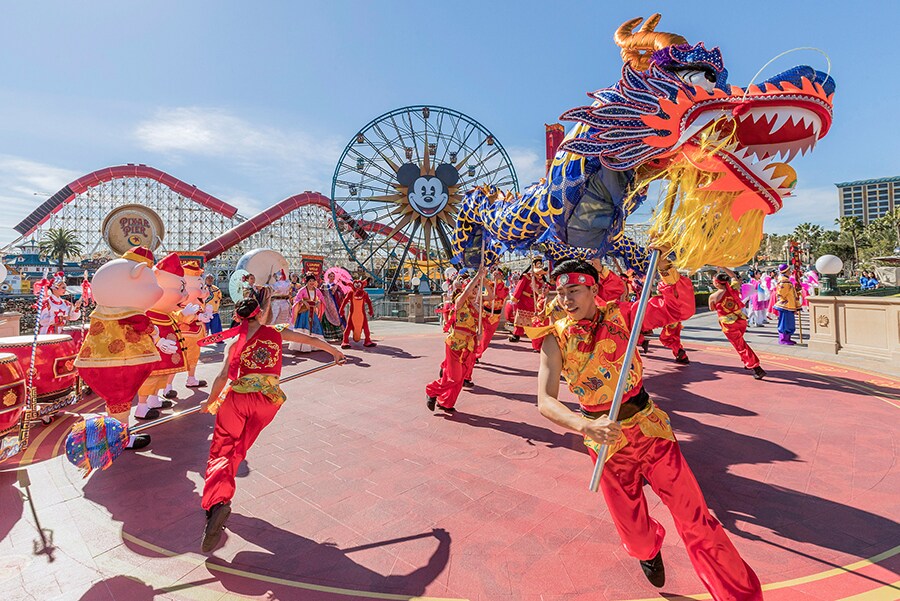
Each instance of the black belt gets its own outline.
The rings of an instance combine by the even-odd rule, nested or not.
[[[482,307],[485,312],[497,315],[501,314],[503,311],[503,309],[493,309],[486,307]]]
[[[642,386],[639,392],[627,401],[622,404],[619,411],[618,421],[622,421],[630,418],[647,408],[650,402],[649,395]],[[609,410],[596,412],[588,411],[582,405],[581,410],[582,415],[589,419],[596,419],[601,416],[605,417],[609,415]]]

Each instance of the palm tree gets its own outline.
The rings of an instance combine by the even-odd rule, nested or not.
[[[881,217],[888,225],[892,227],[895,238],[896,246],[900,247],[900,206],[898,206]]]
[[[815,248],[824,230],[821,226],[812,224],[807,221],[796,226],[792,233],[792,238],[803,244],[807,245],[810,249],[811,254],[815,254]]]
[[[864,231],[864,227],[860,219],[854,216],[844,216],[836,219],[835,223],[839,226],[841,233],[845,235],[852,243],[854,251],[854,263],[855,267],[859,265],[859,241]]]
[[[83,248],[81,243],[78,239],[75,231],[63,228],[52,228],[45,232],[43,237],[39,244],[40,253],[57,261],[58,270],[63,271],[65,259],[80,257],[83,252]]]

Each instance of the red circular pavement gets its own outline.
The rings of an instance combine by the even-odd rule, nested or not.
[[[213,418],[196,414],[153,430],[152,452],[124,455],[111,469],[84,479],[57,454],[71,418],[34,431],[36,443],[20,461],[29,465],[32,498],[42,527],[54,531],[54,563],[33,552],[37,535],[31,510],[12,486],[14,473],[0,474],[2,554],[0,596],[86,599],[215,599],[239,596],[328,601],[347,598],[531,600],[659,599],[636,564],[621,548],[601,496],[586,491],[591,465],[579,438],[544,421],[535,408],[536,358],[527,343],[512,344],[498,338],[475,373],[476,388],[462,394],[455,417],[432,415],[424,406],[423,385],[436,374],[443,348],[436,327],[409,327],[370,350],[354,350],[351,365],[321,372],[285,385],[289,400],[250,452],[240,476],[224,545],[208,560],[198,552],[203,516],[198,504]],[[669,416],[711,508],[766,587],[766,600],[839,599],[871,591],[872,599],[897,598],[900,562],[900,473],[895,466],[900,381],[825,364],[760,353],[769,377],[754,381],[730,348],[689,345],[690,366],[675,365],[666,349],[654,348],[646,361],[646,388]],[[703,593],[665,508],[647,487],[651,513],[666,526],[667,598]],[[325,358],[313,356],[286,367],[286,375]]]

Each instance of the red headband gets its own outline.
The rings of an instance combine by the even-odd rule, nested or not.
[[[595,285],[596,281],[594,277],[588,274],[579,272],[574,272],[570,273],[564,273],[557,277],[556,282],[556,286],[557,288],[568,285],[584,285],[589,287]]]

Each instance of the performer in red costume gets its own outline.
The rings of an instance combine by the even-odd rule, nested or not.
[[[556,424],[584,435],[592,460],[597,461],[596,450],[603,444],[611,445],[599,485],[626,552],[638,560],[645,575],[654,586],[664,586],[665,572],[660,550],[665,532],[661,525],[650,516],[643,489],[645,479],[669,509],[696,572],[716,600],[760,601],[762,597],[759,579],[738,553],[719,522],[710,514],[701,491],[677,444],[667,415],[656,406],[643,387],[641,358],[636,354],[627,374],[623,374],[623,359],[638,304],[612,301],[598,307],[596,301],[598,272],[588,263],[572,259],[558,265],[553,273],[560,300],[567,315],[546,329],[539,374],[538,404],[541,414]],[[694,295],[690,280],[679,275],[665,258],[660,262],[660,295],[649,300],[643,326],[650,329],[689,318],[694,313]],[[619,377],[628,377],[618,422],[611,421],[607,416]],[[561,374],[580,402],[581,412],[572,412],[558,399]]]
[[[464,289],[457,288],[449,335],[446,339],[445,358],[441,364],[440,377],[426,386],[426,405],[430,411],[434,411],[436,407],[449,414],[455,413],[455,404],[465,382],[470,376],[474,367],[477,332],[478,309],[476,305],[475,293],[484,278],[485,268],[482,266],[473,278],[469,280]],[[458,278],[468,278],[468,272],[462,272]]]
[[[664,326],[661,331],[659,336],[659,340],[662,345],[670,349],[673,353],[675,362],[679,364],[689,364],[690,361],[682,344],[680,335],[684,325],[680,322],[675,322]]]
[[[708,303],[710,310],[716,311],[722,331],[738,353],[746,369],[753,370],[755,379],[761,380],[767,373],[761,368],[759,358],[744,339],[748,323],[743,311],[743,302],[740,294],[734,286],[740,284],[733,273],[720,273],[715,276],[714,283],[717,289],[709,298]]]
[[[161,358],[138,391],[138,404],[135,410],[135,418],[145,420],[159,418],[159,409],[171,407],[173,402],[159,399],[159,392],[167,387],[170,375],[186,371],[186,344],[174,316],[174,312],[184,307],[188,297],[185,279],[185,273],[178,255],[172,252],[154,266],[153,271],[159,285],[163,290],[163,295],[146,314],[158,331],[159,340],[157,345],[161,352]]]
[[[358,342],[364,334],[364,347],[375,347],[376,343],[372,342],[368,323],[368,318],[375,318],[371,300],[364,288],[365,280],[353,280],[353,291],[346,296],[341,304],[339,311],[340,315],[345,316],[345,308],[349,305],[350,311],[346,318],[347,324],[345,329],[341,349],[351,348],[349,335],[353,334],[353,340]],[[366,310],[368,313],[367,319]]]
[[[516,310],[514,323],[515,327],[512,335],[507,339],[511,342],[518,342],[524,333],[524,327],[533,327],[537,325],[534,321],[536,317],[541,321],[545,309],[547,292],[546,275],[543,259],[535,258],[532,262],[532,269],[522,274],[513,291],[512,298]],[[540,341],[532,340],[532,345],[537,351],[540,347]]]
[[[274,327],[264,325],[258,322],[259,304],[254,298],[240,300],[235,307],[235,315],[241,324],[227,333],[239,338],[226,349],[222,370],[213,382],[208,401],[204,403],[204,410],[216,415],[201,504],[207,517],[202,546],[204,552],[212,551],[219,542],[225,523],[231,512],[230,502],[235,492],[235,476],[238,467],[261,432],[273,419],[287,397],[278,385],[282,367],[282,345],[284,341],[310,345],[330,353],[338,364],[344,364],[345,358],[341,351],[320,339],[287,329],[286,324]]]
[[[66,284],[64,272],[58,272],[49,284],[41,307],[39,307],[38,320],[40,327],[39,334],[53,334],[62,333],[62,328],[72,322],[81,318],[81,312],[82,298],[73,303],[62,297],[68,294]],[[35,294],[39,292],[36,285]]]
[[[482,334],[475,353],[477,362],[483,355],[499,326],[501,314],[509,291],[504,282],[505,275],[502,269],[498,267],[492,271],[492,279],[485,285],[482,306]]]

